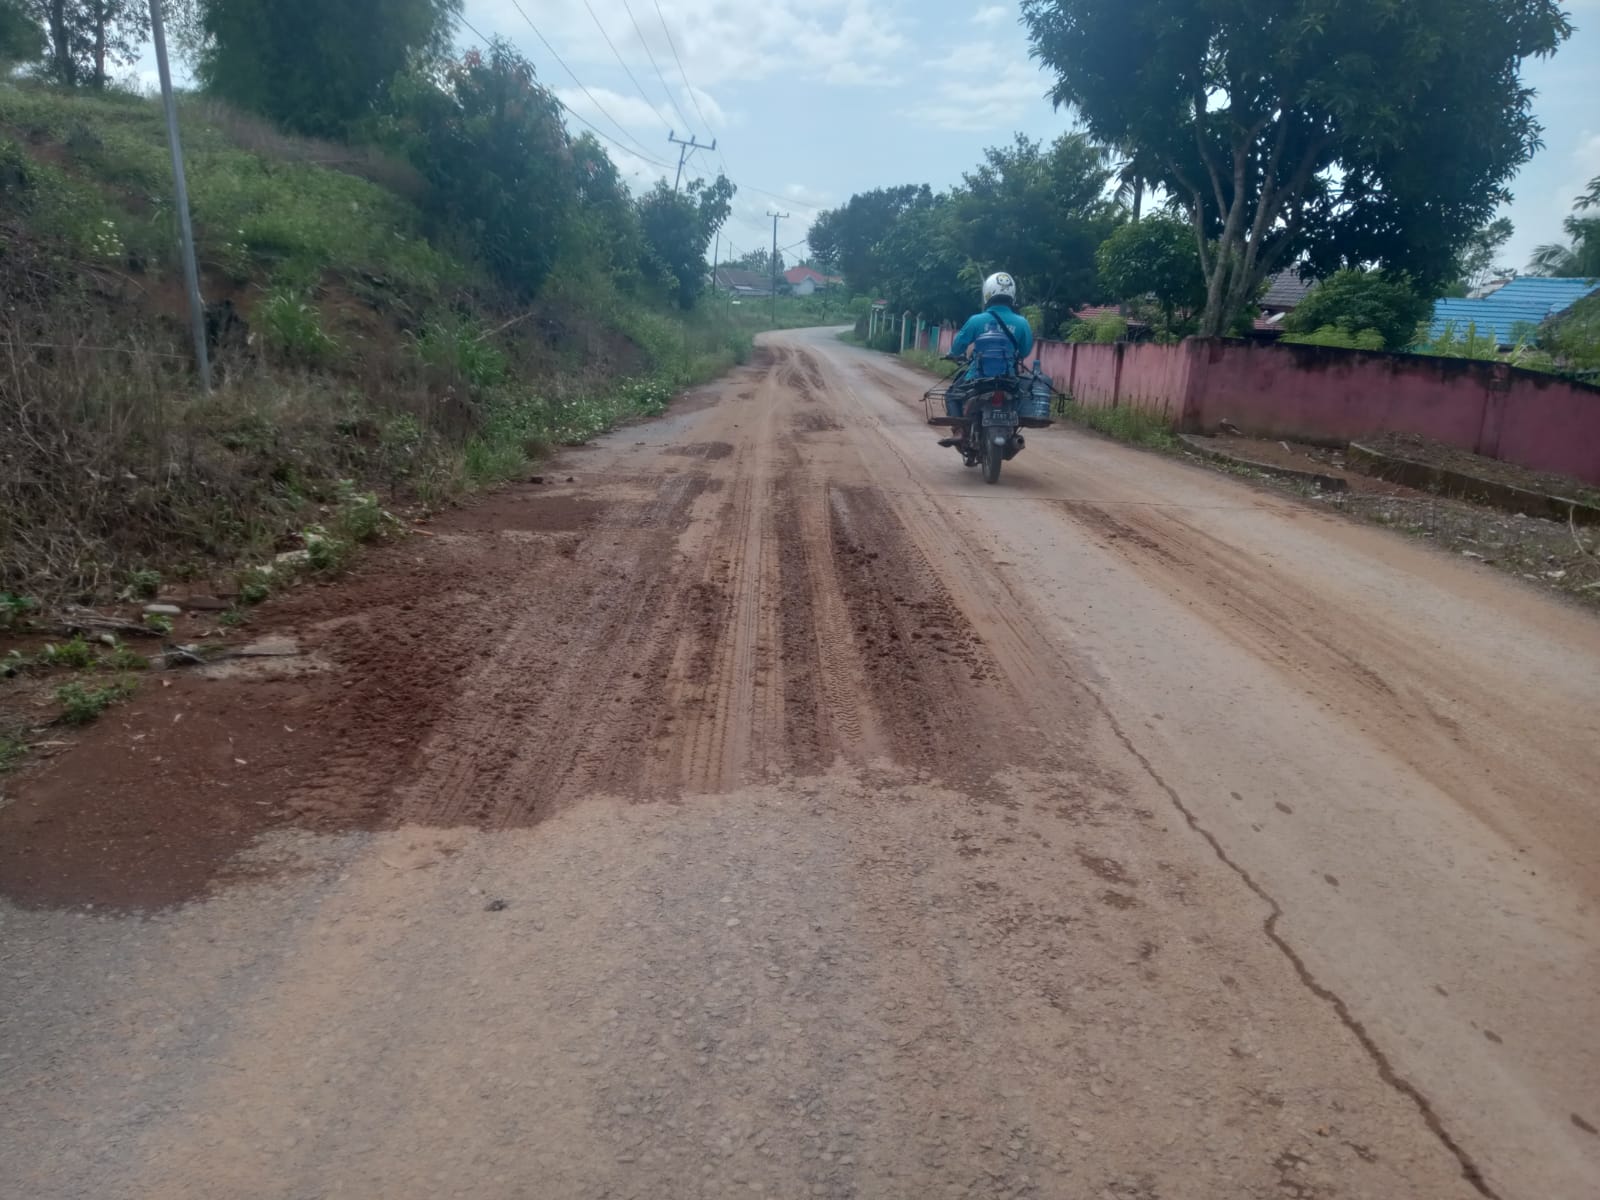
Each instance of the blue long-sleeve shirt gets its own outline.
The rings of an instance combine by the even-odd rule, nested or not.
[[[1005,304],[994,304],[969,319],[955,337],[950,350],[950,355],[958,357],[964,354],[978,336],[991,328],[991,316],[1003,322],[1016,340],[1019,369],[1032,350],[1034,339],[1028,320]]]

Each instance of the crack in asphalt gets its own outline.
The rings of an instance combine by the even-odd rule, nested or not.
[[[1263,925],[1263,933],[1291,964],[1303,986],[1329,1005],[1372,1060],[1383,1082],[1413,1102],[1430,1131],[1457,1160],[1468,1183],[1487,1200],[1503,1200],[1489,1184],[1471,1154],[1452,1137],[1427,1096],[1400,1073],[1341,996],[1319,981],[1298,953],[1276,929],[1284,913],[1280,904],[1247,870],[1227,853],[1217,836],[1204,826],[1178,793],[1133,742],[1098,691],[1079,682],[1107,721],[1115,736],[1165,794],[1192,830],[1206,841],[1219,861],[1236,874],[1249,890],[1271,909]]]

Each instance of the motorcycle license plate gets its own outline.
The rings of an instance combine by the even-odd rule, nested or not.
[[[997,426],[1002,427],[1015,427],[1018,423],[1019,419],[1016,413],[1008,410],[984,410],[983,424],[987,427]]]

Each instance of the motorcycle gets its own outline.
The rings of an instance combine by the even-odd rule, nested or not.
[[[1050,378],[1042,373],[1037,357],[1030,371],[969,379],[954,377],[932,387],[923,395],[930,425],[955,429],[955,436],[947,440],[960,453],[966,468],[981,467],[985,483],[997,484],[1003,464],[1015,458],[1027,446],[1023,429],[1050,427],[1054,390]],[[947,355],[944,360],[967,366],[964,360]]]

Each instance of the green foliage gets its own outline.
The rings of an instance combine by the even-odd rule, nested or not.
[[[1563,227],[1570,241],[1566,244],[1557,243],[1542,245],[1536,249],[1531,265],[1532,274],[1570,278],[1600,278],[1600,177],[1596,177],[1589,185],[1585,193],[1574,202],[1574,211],[1564,220]]]
[[[338,485],[337,503],[332,523],[334,536],[341,541],[357,544],[373,541],[398,524],[397,519],[383,509],[375,493],[359,491],[353,481],[341,480]]]
[[[137,690],[135,681],[124,678],[97,687],[78,681],[69,682],[56,690],[55,697],[62,710],[62,719],[70,725],[86,725],[93,722],[109,707],[130,697]]]
[[[983,162],[951,194],[951,240],[962,259],[970,294],[961,310],[936,314],[951,317],[977,310],[981,280],[994,271],[1005,270],[1017,279],[1022,301],[1042,307],[1051,325],[1075,309],[1100,297],[1094,252],[1118,224],[1121,215],[1104,196],[1112,175],[1105,152],[1080,133],[1067,133],[1048,147],[1019,134],[1011,146],[986,149]]]
[[[1311,332],[1286,334],[1281,340],[1287,344],[1299,344],[1341,349],[1380,352],[1387,349],[1383,333],[1373,327],[1353,331],[1338,325],[1325,325]]]
[[[271,596],[274,581],[273,572],[263,568],[250,568],[241,574],[239,581],[239,599],[243,604],[254,605],[262,603]]]
[[[197,69],[205,90],[295,131],[318,136],[341,136],[370,114],[392,79],[419,60],[435,59],[448,43],[459,0],[201,0],[201,24],[207,39]]]
[[[1542,336],[1541,345],[1565,367],[1582,372],[1594,372],[1600,369],[1600,295],[1592,295],[1580,301],[1553,321]]]
[[[713,234],[729,216],[735,188],[725,177],[719,176],[711,185],[695,179],[676,192],[663,180],[638,201],[638,211],[649,271],[674,294],[679,308],[686,311],[693,308],[704,290],[707,276],[706,256]]]
[[[808,232],[807,242],[815,258],[843,275],[850,292],[862,294],[875,289],[885,274],[877,249],[902,215],[915,208],[927,208],[934,202],[931,188],[924,184],[884,188],[853,195],[844,206],[819,214]]]
[[[1426,290],[1449,282],[1461,248],[1496,214],[1509,181],[1540,145],[1531,89],[1519,77],[1525,59],[1552,54],[1572,30],[1557,0],[1351,0],[1331,9],[1325,0],[1150,0],[1132,7],[1123,0],[1022,0],[1034,56],[1055,74],[1054,102],[1071,107],[1093,138],[1123,149],[1204,231],[1208,301],[1200,331],[1209,336],[1224,334],[1269,273],[1303,259],[1324,277],[1341,267],[1365,262],[1412,275]]]
[[[476,323],[452,313],[429,320],[413,338],[419,359],[430,368],[477,390],[499,386],[507,378],[508,366],[506,357],[489,339],[486,332]]]
[[[150,663],[147,657],[125,646],[118,646],[111,653],[101,660],[99,665],[104,669],[119,672],[142,671],[148,669]]]
[[[0,631],[12,632],[25,629],[31,621],[32,614],[38,610],[38,601],[31,597],[7,591],[0,593]]]
[[[123,590],[122,597],[129,600],[142,598],[146,599],[153,598],[159,589],[162,579],[161,571],[143,568],[129,573],[126,585]]]
[[[46,42],[43,27],[35,15],[36,7],[30,0],[0,0],[0,72],[8,72],[20,64],[39,62],[44,57]]]
[[[1062,336],[1067,342],[1082,344],[1087,343],[1110,344],[1123,340],[1128,333],[1128,321],[1117,313],[1105,313],[1086,320],[1074,320],[1063,327]]]
[[[1151,296],[1170,325],[1178,310],[1193,312],[1205,307],[1206,285],[1192,226],[1178,219],[1155,214],[1140,221],[1119,226],[1095,252],[1101,282],[1111,297],[1124,302]]]
[[[143,617],[143,624],[153,632],[163,637],[172,634],[174,627],[174,621],[169,615],[158,613],[145,613]]]
[[[1385,349],[1400,350],[1412,342],[1418,325],[1431,311],[1431,300],[1417,294],[1408,279],[1379,272],[1342,269],[1310,292],[1284,322],[1286,333],[1296,335],[1314,334],[1325,327],[1337,327],[1354,339],[1365,331],[1377,331]]]
[[[80,635],[63,644],[46,644],[40,652],[38,658],[41,665],[54,668],[85,669],[94,665],[97,659],[97,651]]]
[[[388,115],[382,124],[387,139],[403,151],[433,185],[429,213],[437,230],[449,229],[475,252],[503,284],[525,298],[537,292],[557,261],[567,221],[577,199],[577,186],[558,99],[538,82],[532,64],[509,43],[496,38],[486,53],[474,49],[447,64],[440,75],[418,70],[398,78],[391,92]]]
[[[1510,274],[1510,268],[1497,264],[1496,260],[1515,232],[1513,224],[1509,218],[1499,218],[1477,229],[1458,254],[1454,274],[1462,296],[1496,278]]]
[[[264,343],[285,362],[295,365],[313,367],[326,364],[338,349],[338,342],[323,329],[321,315],[314,303],[295,291],[280,288],[272,292],[256,309],[256,319],[262,331]]]
[[[45,43],[45,74],[51,81],[66,87],[85,86],[103,90],[110,81],[113,67],[135,63],[138,59],[149,30],[148,0],[28,0],[8,7],[31,19]],[[15,31],[26,39],[28,35],[20,27]]]
[[[1179,444],[1169,422],[1164,418],[1140,408],[1124,405],[1109,407],[1085,406],[1067,397],[1057,402],[1057,414],[1115,439],[1162,450],[1175,450]]]

